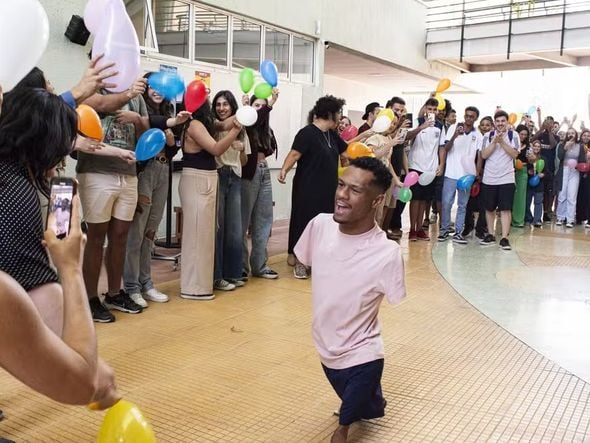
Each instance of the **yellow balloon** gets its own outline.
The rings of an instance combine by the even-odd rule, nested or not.
[[[395,120],[395,116],[392,109],[388,108],[384,108],[378,113],[377,117],[384,115],[388,117],[391,121],[393,121]]]
[[[439,81],[439,82],[436,89],[436,93],[441,93],[447,90],[451,86],[451,82],[448,78],[444,78]]]
[[[343,174],[346,168],[344,167],[339,167],[338,170],[338,177],[340,178]]]
[[[444,110],[446,106],[446,103],[443,97],[440,93],[438,93],[435,96],[435,98],[438,102],[437,110]]]
[[[136,405],[125,400],[120,400],[106,412],[103,423],[99,432],[97,443],[155,443],[156,439],[152,428]]]

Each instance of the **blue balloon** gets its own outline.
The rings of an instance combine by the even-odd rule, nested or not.
[[[475,175],[466,175],[457,180],[457,189],[466,191],[469,190],[475,181],[476,178]]]
[[[530,116],[534,115],[534,114],[536,111],[536,106],[533,105],[528,109],[527,114]]]
[[[274,88],[278,85],[278,70],[275,64],[270,60],[265,60],[261,62],[260,69],[261,74],[264,80]]]
[[[171,100],[177,97],[178,95],[183,93],[185,89],[183,78],[179,74],[168,72],[155,72],[149,76],[148,82],[149,86],[166,99]]]
[[[155,157],[163,148],[166,142],[166,137],[163,131],[155,127],[144,132],[139,138],[135,152],[137,161],[144,161]]]
[[[540,183],[540,179],[539,175],[534,175],[530,177],[528,182],[529,184],[529,186],[534,187],[538,186]]]

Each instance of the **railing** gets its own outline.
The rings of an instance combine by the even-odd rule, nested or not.
[[[590,10],[590,0],[537,0],[533,2],[525,0],[422,0],[428,6],[427,21],[427,30],[431,30],[485,23],[506,21],[521,18],[549,16]]]

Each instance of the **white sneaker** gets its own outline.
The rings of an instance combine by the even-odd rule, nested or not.
[[[135,301],[135,303],[143,308],[147,308],[148,304],[146,300],[142,297],[142,294],[138,293],[130,293],[129,296],[134,303]]]
[[[214,288],[218,290],[229,291],[233,291],[236,287],[235,285],[225,280],[221,279],[214,282]]]
[[[159,291],[155,288],[151,288],[144,293],[143,294],[144,299],[151,301],[160,303],[164,303],[169,301],[169,297],[165,294]]]

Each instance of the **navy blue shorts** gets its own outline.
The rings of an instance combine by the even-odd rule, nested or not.
[[[385,401],[382,394],[381,385],[381,380],[384,364],[383,358],[344,369],[331,369],[321,364],[325,374],[338,396],[342,401],[339,418],[339,425],[347,426],[362,419],[372,419],[384,416]]]

